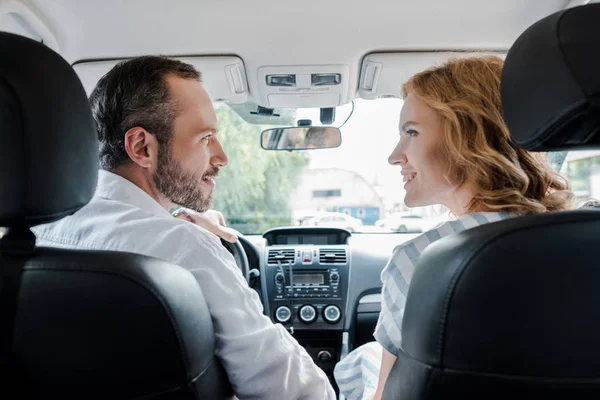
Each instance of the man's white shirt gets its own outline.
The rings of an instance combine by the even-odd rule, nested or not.
[[[155,257],[188,269],[197,280],[207,301],[214,327],[217,348],[216,354],[224,366],[234,390],[238,398],[275,399],[334,399],[335,395],[324,372],[317,367],[305,350],[281,325],[272,323],[262,312],[262,305],[257,293],[248,286],[233,258],[215,235],[189,222],[174,218],[155,200],[133,183],[118,175],[101,170],[95,195],[91,202],[73,215],[54,223],[33,228],[40,246],[93,250],[123,251]]]

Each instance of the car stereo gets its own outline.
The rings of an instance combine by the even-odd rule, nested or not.
[[[338,268],[316,269],[293,269],[291,276],[289,269],[283,267],[278,269],[274,276],[275,295],[274,299],[296,298],[300,299],[327,298],[340,298],[340,276]]]

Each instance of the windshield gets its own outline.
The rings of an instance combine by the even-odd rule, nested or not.
[[[339,148],[298,151],[265,151],[260,146],[260,132],[272,126],[249,124],[235,112],[248,112],[251,108],[236,107],[236,111],[226,104],[220,102],[216,107],[220,130],[220,139],[229,159],[229,165],[221,170],[214,196],[213,208],[222,212],[230,226],[245,234],[258,234],[274,227],[296,225],[323,226],[337,226],[357,232],[391,231],[375,224],[389,214],[403,211],[403,191],[399,171],[387,164],[387,157],[397,143],[399,114],[402,102],[398,99],[359,100],[354,101],[354,107],[350,104],[337,108],[333,126],[340,126],[350,116],[345,125],[341,128],[342,144]],[[311,119],[314,125],[319,125],[319,109],[281,110],[282,121],[276,121],[279,126],[295,126],[298,119]],[[426,216],[433,211],[419,210]]]
[[[277,126],[295,126],[298,119],[311,119],[314,125],[319,125],[319,109],[276,110],[280,117],[261,117],[249,113],[257,107],[249,104],[239,105],[215,104],[220,130],[219,137],[230,161],[220,172],[214,196],[213,208],[222,212],[230,226],[244,234],[260,234],[271,228],[285,226],[333,226],[364,233],[391,232],[422,232],[431,228],[448,214],[443,206],[408,208],[403,203],[404,191],[399,169],[389,165],[387,159],[397,142],[399,117],[402,100],[394,98],[373,100],[356,99],[353,103],[337,108],[333,126],[341,126],[342,142],[339,148],[296,151],[266,151],[261,148],[260,137],[262,130]],[[600,197],[600,157],[598,151],[571,153],[565,158],[565,153],[551,153],[550,160],[571,181],[578,200],[585,200],[591,197]],[[265,120],[264,126],[255,124]]]

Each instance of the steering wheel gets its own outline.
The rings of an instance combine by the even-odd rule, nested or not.
[[[250,273],[249,262],[246,253],[239,237],[237,243],[231,243],[221,239],[221,242],[226,249],[232,254],[245,279],[249,284],[250,278]]]

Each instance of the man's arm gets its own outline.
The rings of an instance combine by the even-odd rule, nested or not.
[[[190,251],[185,251],[178,263],[192,272],[201,286],[209,308],[213,322],[217,347],[216,354],[224,366],[234,390],[239,398],[284,399],[335,399],[335,394],[324,372],[318,368],[305,350],[280,324],[274,324],[262,313],[262,305],[257,293],[248,286],[230,253],[225,249],[215,237],[190,227],[183,246]]]

